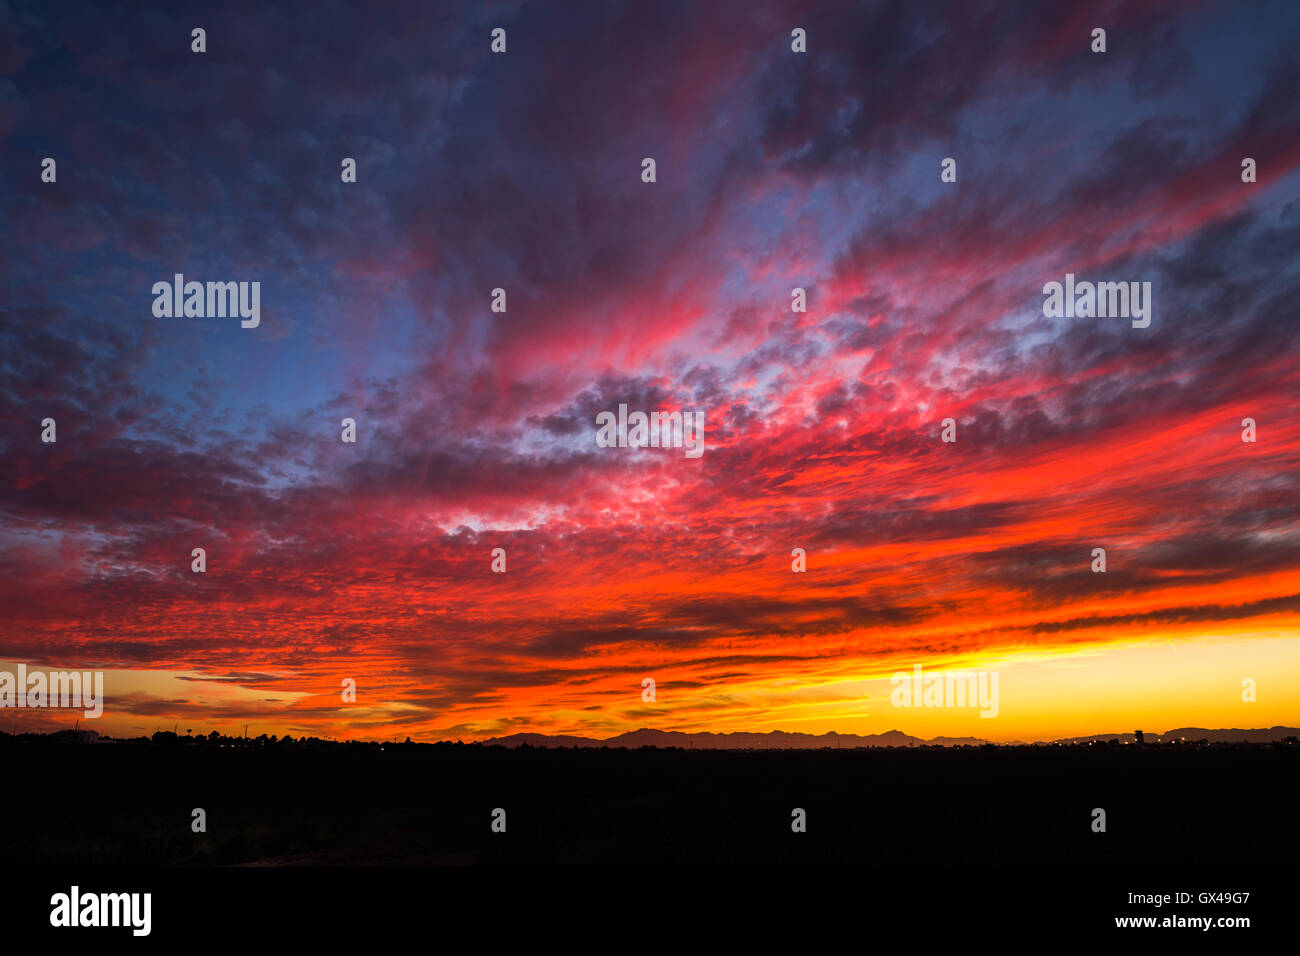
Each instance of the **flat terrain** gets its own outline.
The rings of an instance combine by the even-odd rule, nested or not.
[[[1300,749],[1284,745],[1193,748],[1080,747],[783,751],[579,750],[486,748],[466,745],[307,746],[274,744],[243,749],[137,743],[70,745],[4,739],[0,744],[8,857],[27,866],[581,864],[679,865],[824,864],[845,865],[1292,866],[1300,839]],[[1106,809],[1108,833],[1093,833],[1090,824],[1094,807]],[[791,833],[791,809],[807,810],[807,833]],[[191,833],[191,810],[206,809],[207,834]],[[507,833],[490,832],[492,810],[506,809]]]

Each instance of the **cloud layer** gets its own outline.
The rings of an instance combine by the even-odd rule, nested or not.
[[[667,729],[734,730],[820,720],[847,732],[862,703],[841,686],[913,664],[1172,637],[1295,634],[1300,617],[1300,138],[1300,15],[1289,5],[1115,3],[535,4],[283,4],[225,8],[0,3],[0,209],[6,254],[0,262],[1,659],[197,674],[193,698],[119,697],[119,713],[179,715],[345,735],[486,736],[517,729],[605,735],[650,722]],[[706,453],[597,448],[595,415],[618,407],[706,410]],[[179,272],[191,279],[262,282],[262,322],[152,317],[150,286]],[[1065,276],[1153,282],[1154,320],[1044,318],[1041,287]],[[202,693],[217,681],[267,693],[219,699]],[[339,704],[342,677],[362,687],[357,706]],[[646,675],[672,707],[641,703]],[[1108,29],[1108,53],[1090,53],[1092,27]],[[58,183],[40,182],[42,157],[57,158]],[[339,442],[342,418],[357,420],[358,443]],[[208,573],[190,573],[193,547],[207,549]],[[1107,548],[1107,574],[1090,572],[1092,548]],[[957,183],[939,182],[942,158],[957,159]],[[808,54],[790,52],[792,28],[807,30]],[[495,26],[507,29],[508,53],[489,52]],[[791,573],[791,549],[807,550],[808,573]],[[357,159],[357,183],[340,182],[342,158]],[[1258,161],[1258,182],[1241,182],[1242,157]],[[207,53],[190,52],[192,28],[207,30]],[[1258,421],[1259,442],[1240,441],[1244,417]],[[57,420],[58,443],[39,441],[45,417]],[[808,311],[791,312],[792,288],[807,289]],[[939,441],[942,419],[957,421],[957,443]],[[657,182],[641,182],[642,158],[657,160]],[[496,547],[507,551],[508,573],[490,571]],[[494,288],[507,290],[507,312],[490,311]]]

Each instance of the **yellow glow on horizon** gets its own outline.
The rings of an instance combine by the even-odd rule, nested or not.
[[[197,673],[124,669],[106,670],[104,716],[80,725],[113,736],[140,736],[178,724],[181,732],[241,734],[248,723],[250,735],[313,735],[343,739],[477,739],[521,730],[602,738],[643,727],[692,732],[774,731],[870,735],[895,730],[920,738],[971,737],[997,742],[1036,741],[1143,730],[1153,736],[1179,727],[1262,728],[1300,725],[1300,639],[1285,630],[1230,637],[1219,634],[1111,643],[972,652],[920,660],[923,675],[956,671],[997,672],[998,714],[981,718],[979,708],[894,707],[891,702],[894,672],[911,673],[916,660],[833,660],[824,674],[801,673],[678,690],[667,680],[655,703],[642,703],[638,696],[591,711],[588,698],[553,700],[543,716],[521,704],[518,723],[466,722],[451,729],[417,706],[397,700],[344,705],[333,690],[318,695],[208,679]],[[2,729],[50,730],[73,725],[80,710],[0,710]],[[1243,702],[1243,679],[1255,680],[1256,703]],[[0,661],[0,669],[16,671],[17,663]]]

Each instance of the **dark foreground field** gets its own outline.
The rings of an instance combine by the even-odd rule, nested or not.
[[[28,866],[557,864],[707,865],[832,864],[838,865],[1293,866],[1299,839],[1300,752],[1293,746],[1214,748],[1007,748],[826,751],[512,750],[461,745],[229,749],[129,744],[71,746],[9,741],[0,746],[7,786],[2,788],[8,853]],[[791,809],[807,810],[807,833],[791,833]],[[498,806],[507,812],[507,833],[491,832],[491,814]],[[191,832],[191,810],[207,810],[207,834]],[[1092,809],[1106,809],[1107,833],[1091,832]]]

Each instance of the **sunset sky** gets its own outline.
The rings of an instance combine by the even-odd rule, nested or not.
[[[0,667],[105,670],[108,700],[96,730],[122,736],[169,728],[361,738],[478,739],[520,731],[608,737],[626,730],[884,732],[1029,740],[1126,730],[1300,725],[1300,6],[1293,3],[706,2],[136,4],[0,2]],[[893,708],[889,675],[917,665],[998,672],[1000,710]],[[618,409],[705,411],[704,452],[596,447],[596,415]],[[1065,278],[1153,283],[1153,319],[1043,317],[1043,285]],[[261,319],[154,317],[152,285],[179,274],[196,281],[261,281]],[[0,730],[70,727],[80,712],[2,710]],[[490,52],[492,28],[507,30],[507,53]],[[1107,29],[1107,53],[1090,51],[1092,28]],[[343,158],[357,159],[357,183],[340,181]],[[957,182],[939,181],[943,158],[956,158]],[[207,573],[190,571],[194,547],[207,549]],[[206,29],[207,53],[191,52],[192,28]],[[793,28],[806,29],[808,53],[791,52]],[[41,182],[42,158],[57,160],[57,182]],[[44,418],[57,420],[57,443],[40,441]],[[940,441],[942,419],[956,419],[957,442]],[[807,312],[791,311],[793,288],[807,289]],[[492,289],[506,289],[507,312],[491,312]],[[507,572],[492,573],[492,549],[506,549]],[[339,440],[346,417],[357,421],[356,444]],[[807,573],[792,572],[792,549],[807,551]],[[1242,183],[1244,157],[1257,160],[1257,182]]]

